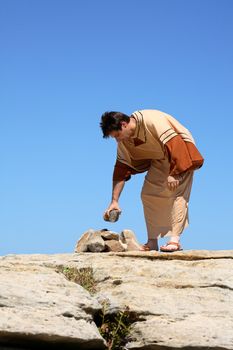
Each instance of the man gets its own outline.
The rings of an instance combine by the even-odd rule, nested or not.
[[[134,112],[131,116],[118,112],[107,112],[102,115],[100,126],[102,130],[104,138],[111,137],[115,138],[118,144],[117,157],[113,174],[113,178],[112,201],[104,214],[105,218],[109,216],[109,212],[113,209],[121,210],[119,206],[119,199],[125,183],[130,179],[131,175],[147,171],[141,194],[148,236],[148,242],[142,246],[142,250],[158,250],[158,238],[166,236],[170,237],[168,243],[160,247],[160,251],[172,252],[181,250],[180,240],[180,236],[183,231],[188,225],[188,205],[192,184],[193,172],[202,166],[204,159],[196,148],[194,140],[190,132],[173,117],[163,112],[156,110],[142,110]]]

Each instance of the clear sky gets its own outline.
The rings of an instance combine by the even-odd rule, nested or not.
[[[183,235],[182,243],[185,249],[233,249],[233,184],[232,147],[233,109],[233,0],[13,0],[0,0],[0,233],[0,255],[30,253],[58,253],[73,252],[76,241],[89,228],[97,229],[106,228],[119,232],[126,228],[134,230],[140,242],[145,244],[147,236],[140,195],[145,174],[132,177],[126,185],[120,201],[122,212],[120,220],[116,224],[106,223],[101,217],[111,200],[112,172],[115,161],[116,141],[103,139],[99,125],[101,114],[107,110],[118,110],[128,114],[138,109],[158,109],[173,115],[191,131],[201,152],[205,158],[205,165],[196,173],[190,203],[190,225]]]

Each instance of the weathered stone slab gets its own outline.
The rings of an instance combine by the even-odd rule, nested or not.
[[[207,315],[190,315],[185,315],[181,316],[176,319],[163,319],[162,315],[161,317],[156,316],[152,317],[149,316],[145,317],[146,320],[135,324],[131,333],[132,338],[136,338],[137,340],[127,344],[127,349],[156,349],[166,347],[166,349],[233,349],[232,340],[232,333],[230,330],[233,326],[233,321],[231,320],[227,327],[224,326],[223,319],[219,318],[214,320]]]
[[[80,286],[67,280],[64,275],[58,273],[53,269],[33,263],[29,256],[24,260],[20,264],[17,258],[9,258],[9,263],[5,260],[0,259],[0,343],[13,344],[34,344],[40,341],[50,344],[58,344],[63,343],[70,344],[74,344],[79,347],[86,348],[104,349],[104,342],[93,320],[93,316],[97,311],[101,309],[101,305],[84,289]]]
[[[169,254],[163,255],[163,261],[157,258],[164,253],[139,252],[109,253],[108,264],[105,259],[98,259],[96,271],[96,278],[100,280],[99,286],[100,290],[97,295],[100,300],[104,298],[110,302],[110,309],[112,313],[118,309],[123,310],[125,305],[129,306],[130,310],[138,315],[141,320],[133,325],[131,335],[134,340],[125,346],[130,349],[156,349],[163,347],[179,349],[193,347],[197,348],[206,347],[210,349],[233,349],[233,310],[231,306],[233,302],[233,252],[209,252],[193,251],[191,252],[181,252],[177,255]],[[90,256],[89,262],[95,268],[94,261],[97,257]],[[80,256],[80,264],[83,257]],[[107,271],[111,268],[111,274]],[[115,258],[119,255],[119,260]]]
[[[233,349],[233,273],[233,251],[196,251],[192,250],[169,254],[156,252],[132,252],[93,254],[27,255],[0,257],[0,343],[7,340],[9,346],[17,345],[17,341],[42,341],[53,344],[76,344],[78,349],[104,349],[104,343],[94,322],[94,315],[101,307],[99,301],[109,300],[109,312],[121,311],[127,306],[138,316],[138,320],[132,326],[130,339],[126,345],[125,349],[188,349],[192,348],[225,349]],[[55,272],[57,266],[72,267],[80,269],[88,266],[92,267],[97,285],[97,292],[93,297],[80,286],[66,280],[63,275]]]

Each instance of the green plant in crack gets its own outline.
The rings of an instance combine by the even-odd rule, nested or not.
[[[102,304],[102,309],[95,314],[94,319],[97,326],[102,337],[105,339],[108,350],[120,350],[124,349],[124,345],[130,340],[130,336],[129,336],[131,324],[139,320],[135,313],[130,311],[129,307],[126,306],[124,309],[114,313],[109,313],[109,303],[105,300]],[[92,294],[94,294],[97,290],[97,282],[94,278],[94,273],[92,267],[85,267],[78,269],[74,267],[64,266],[58,266],[56,271],[64,274],[67,279],[81,285],[84,288]]]
[[[100,324],[98,328],[101,335],[105,340],[108,348],[110,350],[123,349],[123,346],[128,342],[129,338],[130,326],[135,320],[130,313],[129,307],[126,306],[123,310],[113,314],[108,313],[109,308],[109,304],[105,301],[103,304],[102,310],[99,316],[100,318],[97,323]]]
[[[74,267],[65,266],[61,266],[59,267],[58,268],[58,272],[62,272],[65,276],[67,279],[80,285],[88,291],[89,293],[94,294],[96,291],[97,283],[94,278],[94,275],[93,268],[89,266],[90,267],[85,267],[78,269]]]

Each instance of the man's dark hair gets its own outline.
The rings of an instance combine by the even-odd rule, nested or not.
[[[124,113],[112,111],[110,112],[105,112],[101,117],[100,127],[101,127],[103,133],[103,137],[106,138],[108,138],[110,133],[113,131],[116,131],[121,130],[121,122],[124,121],[128,123],[130,122],[130,117]]]

